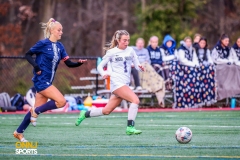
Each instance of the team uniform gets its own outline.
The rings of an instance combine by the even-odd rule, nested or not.
[[[125,85],[129,86],[131,73],[131,67],[132,63],[133,63],[136,69],[139,70],[140,70],[139,66],[140,64],[138,60],[138,58],[134,50],[130,47],[128,47],[124,50],[122,50],[116,47],[113,48],[107,51],[106,55],[103,58],[102,62],[99,64],[97,68],[100,74],[103,76],[106,74],[109,74],[111,78],[110,79],[110,88],[111,92],[112,92],[121,87]],[[106,64],[107,66],[107,71],[104,71],[103,68]]]
[[[138,60],[138,58],[135,52],[131,47],[127,47],[126,49],[122,50],[116,47],[113,48],[108,50],[106,54],[101,62],[98,66],[97,68],[99,72],[102,76],[106,75],[110,75],[110,88],[111,92],[113,92],[121,87],[126,86],[124,85],[129,86],[130,81],[131,69],[132,62],[137,70],[141,70],[139,66],[140,66],[140,64]],[[129,108],[127,125],[126,134],[130,135],[135,134],[140,134],[143,132],[135,129],[134,124],[138,109],[138,104],[132,103],[131,103]],[[78,119],[76,120],[75,125],[77,126],[86,118],[102,116],[103,114],[103,108],[93,108],[92,110],[88,111],[81,111]],[[107,64],[107,71],[102,70]]]
[[[162,45],[160,46],[160,50],[163,62],[164,62],[163,69],[163,77],[166,82],[166,87],[168,90],[172,90],[173,87],[172,86],[175,79],[177,64],[178,63],[176,59],[177,59],[177,52],[175,48],[176,48],[176,42],[170,35],[166,35],[164,38]],[[167,46],[167,42],[170,41],[172,42],[172,46],[170,47]]]
[[[198,102],[201,102],[201,99],[199,90],[200,78],[199,80],[200,74],[197,68],[199,65],[198,58],[196,54],[195,49],[191,46],[192,47],[187,47],[185,43],[186,42],[181,42],[181,46],[178,49],[178,53],[179,61],[178,70],[176,76],[175,83],[176,81],[175,94],[175,102],[173,108],[193,108],[197,107]]]
[[[214,63],[218,65],[221,64],[232,64],[233,62],[232,57],[231,48],[227,46],[225,47],[222,46],[220,40],[216,45],[212,51],[212,59]]]
[[[32,79],[35,88],[37,92],[40,92],[47,89],[47,88],[51,86],[60,60],[64,60],[64,62],[69,68],[77,67],[83,64],[84,63],[78,62],[71,62],[65,50],[63,45],[59,42],[52,42],[47,38],[48,39],[41,40],[36,43],[25,55],[25,57],[28,61],[34,68],[33,72],[34,76]],[[47,111],[48,110],[56,109],[58,108],[54,100],[50,100],[44,104],[35,108],[34,105],[31,109],[25,116],[23,120],[17,129],[13,134],[15,138],[19,139],[22,143],[28,141],[24,138],[23,133],[27,128],[31,121],[34,127],[35,125],[36,127],[36,122],[38,115]],[[36,58],[35,61],[32,57],[33,54],[36,54]],[[41,70],[41,74],[36,74]]]
[[[232,47],[231,49],[232,57],[234,64],[240,66],[240,47],[237,47],[239,46],[235,43]]]
[[[44,90],[50,86],[51,86],[54,79],[55,74],[58,65],[61,59],[65,60],[69,58],[66,52],[62,43],[58,42],[52,42],[47,38],[48,39],[41,40],[36,43],[30,50],[32,53],[36,54],[36,58],[35,62],[37,63],[41,70],[41,74],[39,75],[38,76],[34,70],[33,72],[34,76],[32,79],[32,80],[34,83],[34,87],[36,88],[37,92]]]

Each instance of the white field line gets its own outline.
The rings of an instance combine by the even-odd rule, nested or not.
[[[118,155],[110,154],[104,154],[100,155],[94,154],[90,155],[78,154],[46,154],[28,155],[19,155],[11,153],[0,153],[0,155],[9,156],[19,156],[17,157],[26,156],[47,157],[73,157],[71,156],[78,157],[107,157],[118,158],[116,157],[123,158],[129,158],[129,157],[142,159],[143,158],[178,158],[222,158],[227,159],[240,158],[240,156],[214,156],[204,155],[198,156],[200,155],[195,156],[177,155],[155,155],[145,154],[141,155],[127,154]]]

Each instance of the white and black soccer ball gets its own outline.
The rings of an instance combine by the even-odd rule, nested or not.
[[[192,137],[192,131],[187,127],[181,127],[178,129],[177,130],[175,134],[176,140],[180,143],[185,144],[191,141]]]

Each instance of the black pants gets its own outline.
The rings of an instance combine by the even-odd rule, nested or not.
[[[161,66],[154,66],[153,64],[153,67],[158,74],[166,81],[169,77],[169,68],[167,67],[165,68]]]
[[[131,69],[131,73],[133,76],[134,82],[136,87],[140,86],[140,82],[139,78],[138,69],[137,71],[134,67]]]

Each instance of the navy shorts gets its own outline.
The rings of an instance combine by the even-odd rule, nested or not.
[[[38,81],[33,81],[34,85],[35,88],[37,92],[40,92],[46,89],[53,84],[50,83],[45,81],[41,81],[37,80]]]

